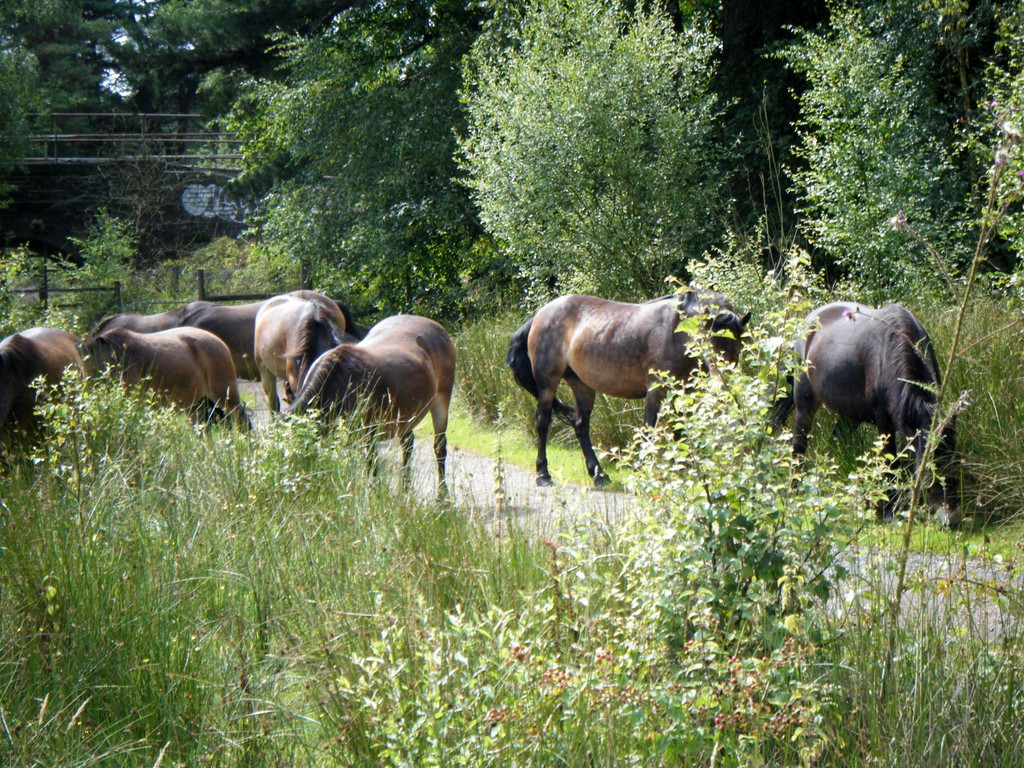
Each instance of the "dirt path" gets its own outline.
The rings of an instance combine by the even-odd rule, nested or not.
[[[548,538],[573,529],[584,521],[612,526],[637,511],[633,494],[571,485],[538,488],[532,471],[459,448],[449,448],[447,475],[449,488],[458,507],[499,531],[513,521],[525,533]],[[914,586],[903,597],[904,615],[922,614],[936,617],[937,623],[945,617],[991,640],[1024,635],[1024,577],[1015,564],[1002,565],[981,559],[912,553],[908,563],[907,583]],[[845,562],[850,574],[834,604],[837,614],[852,619],[857,612],[846,610],[867,595],[878,594],[893,595],[896,581],[895,561],[890,550],[859,550]],[[414,449],[413,489],[425,502],[436,498],[437,474],[430,440],[418,440]],[[270,420],[265,398],[256,383],[242,382],[242,389],[249,394],[251,417],[258,426]],[[397,470],[400,451],[395,440],[385,450],[388,462]]]

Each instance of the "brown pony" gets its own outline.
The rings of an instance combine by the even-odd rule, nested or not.
[[[711,346],[732,363],[739,357],[742,333],[751,315],[738,316],[722,295],[690,292],[679,295],[670,295],[639,304],[618,303],[587,295],[569,295],[550,301],[512,335],[507,360],[518,383],[537,398],[536,427],[538,446],[537,485],[552,485],[545,451],[552,413],[573,426],[585,458],[587,470],[597,487],[607,483],[590,440],[590,418],[597,391],[613,397],[645,400],[645,424],[655,426],[663,395],[658,383],[662,372],[684,381],[701,363],[687,351],[691,336],[677,330],[683,317],[703,317],[703,326],[711,335]],[[559,382],[565,379],[574,394],[575,409],[571,409],[555,397]]]
[[[806,318],[808,334],[793,346],[806,369],[787,380],[793,389],[778,401],[771,419],[780,425],[795,406],[796,410],[793,434],[794,453],[805,453],[814,414],[823,403],[847,424],[871,423],[886,437],[888,454],[898,455],[897,435],[913,448],[915,464],[920,465],[935,417],[936,389],[940,382],[939,368],[929,337],[914,315],[902,306],[893,304],[878,309],[851,302],[834,302],[812,311]],[[937,479],[928,490],[928,500],[940,522],[956,528],[960,522],[960,513],[956,499],[957,483],[952,469],[956,429],[951,421],[943,426],[934,460],[945,481]],[[880,513],[885,520],[892,516],[895,499],[893,494]]]
[[[200,328],[210,332],[222,339],[231,352],[236,370],[240,377],[252,380],[260,379],[260,371],[254,357],[255,318],[265,301],[232,306],[215,304],[207,301],[195,301],[178,308],[154,315],[121,314],[109,316],[100,321],[92,335],[97,335],[113,328],[121,327],[141,333],[150,333],[184,326]],[[286,294],[319,303],[332,314],[345,332],[358,338],[362,335],[353,323],[351,314],[345,305],[317,292],[306,290],[300,290]]]
[[[61,379],[65,370],[72,365],[82,370],[82,361],[78,349],[78,339],[71,333],[58,329],[35,327],[10,336],[0,341],[0,430],[5,432],[16,429],[30,435],[37,427],[34,411],[36,391],[31,382],[42,375],[48,384],[57,384]]]
[[[179,406],[191,412],[200,421],[221,420],[229,416],[246,429],[251,426],[238,394],[236,373],[230,352],[224,342],[212,333],[196,328],[182,327],[147,334],[139,333],[123,328],[116,328],[88,338],[81,343],[86,372],[93,377],[109,367],[115,369],[126,386],[144,386],[153,392],[165,403]]]
[[[404,465],[409,466],[413,445],[413,430],[429,410],[434,432],[433,445],[440,482],[439,491],[447,488],[445,474],[447,449],[446,434],[448,415],[454,383],[456,352],[454,345],[444,328],[433,320],[413,315],[399,315],[385,319],[373,327],[360,342],[342,344],[327,352],[315,361],[286,413],[301,413],[310,408],[319,408],[326,418],[349,414],[359,405],[364,406],[367,417],[389,437],[398,437],[401,441]]]
[[[281,379],[285,382],[285,402],[290,402],[313,362],[323,353],[348,339],[355,339],[345,334],[345,321],[338,310],[321,302],[304,299],[293,295],[282,295],[264,302],[255,318],[254,357],[271,411],[280,411],[276,380]]]

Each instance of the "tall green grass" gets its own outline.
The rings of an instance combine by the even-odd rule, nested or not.
[[[1019,321],[1019,315],[1009,311],[1004,302],[995,297],[981,296],[968,305],[965,316],[962,352],[946,372],[949,393],[954,400],[962,392],[969,392],[970,404],[957,419],[958,447],[961,454],[966,508],[983,520],[1002,521],[1020,519],[1024,505],[1024,353],[1024,326]],[[934,339],[941,366],[945,366],[956,315],[955,308],[934,304],[915,308],[916,314]]]
[[[738,755],[757,755],[764,765],[798,764],[794,725],[775,720],[772,733],[717,726],[698,704],[681,699],[675,675],[717,675],[731,668],[729,639],[709,632],[702,641],[722,667],[684,671],[642,617],[660,599],[628,579],[623,534],[596,521],[565,522],[561,536],[545,542],[512,525],[497,535],[448,504],[419,504],[386,466],[376,478],[365,469],[369,446],[345,430],[323,434],[311,421],[283,419],[250,435],[227,427],[201,430],[188,420],[96,383],[88,390],[74,385],[46,408],[51,434],[33,457],[7,457],[0,495],[0,765],[235,766],[742,765]],[[998,643],[967,622],[930,611],[906,612],[898,627],[901,653],[887,658],[884,570],[858,590],[859,611],[806,616],[807,631],[841,620],[827,647],[814,652],[804,641],[774,661],[742,657],[737,666],[754,681],[777,676],[826,693],[813,713],[819,765],[1022,765],[1020,720],[1021,628],[1009,623]],[[919,593],[977,594],[978,587],[955,581],[950,585],[921,581]],[[769,713],[799,712],[796,702],[764,701]],[[1001,597],[1019,617],[1020,591],[1010,589]],[[737,707],[748,689],[743,675],[735,685]],[[751,722],[765,722],[748,701]]]

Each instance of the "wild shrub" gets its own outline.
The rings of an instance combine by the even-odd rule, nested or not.
[[[943,291],[941,272],[917,244],[888,225],[889,219],[901,212],[926,228],[926,236],[944,252],[955,271],[969,262],[969,218],[963,202],[968,196],[967,184],[959,181],[946,110],[930,86],[934,81],[930,64],[937,48],[931,32],[939,25],[922,25],[918,3],[898,1],[837,8],[828,31],[807,32],[785,55],[793,68],[808,78],[808,88],[799,96],[801,145],[795,153],[803,162],[790,170],[799,197],[804,229],[832,261],[864,291],[867,303],[881,303]]]
[[[718,42],[707,28],[691,19],[680,32],[660,6],[633,7],[583,0],[574,3],[540,2],[529,4],[505,36],[482,35],[470,56],[465,97],[469,122],[461,144],[466,175],[486,229],[501,241],[518,266],[541,293],[570,290],[616,298],[657,292],[665,274],[678,271],[687,253],[701,250],[712,228],[707,211],[716,209],[715,192],[723,177],[711,136],[718,106],[710,85]]]
[[[790,341],[800,322],[774,317],[775,323],[754,328],[745,347],[743,367],[714,363],[684,386],[672,383],[656,430],[642,433],[631,453],[638,499],[644,512],[641,524],[629,534],[630,578],[637,600],[649,600],[646,619],[673,661],[678,710],[688,714],[665,735],[686,750],[701,745],[713,749],[722,765],[766,758],[766,745],[809,763],[827,746],[831,735],[821,721],[835,703],[832,687],[810,674],[820,644],[829,641],[813,618],[834,595],[845,573],[841,552],[852,531],[874,516],[874,505],[881,497],[887,472],[878,448],[864,457],[855,473],[848,475],[827,462],[799,463],[793,458],[786,431],[771,435],[766,427]],[[699,711],[706,717],[695,730],[690,719]],[[698,343],[695,353],[706,355],[709,348]]]

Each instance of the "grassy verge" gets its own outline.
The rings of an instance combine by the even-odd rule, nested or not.
[[[0,499],[0,765],[192,767],[353,766],[825,765],[840,768],[874,764],[945,765],[1022,765],[1019,630],[999,646],[951,613],[908,614],[900,626],[886,625],[883,577],[857,587],[862,609],[839,616],[820,655],[797,621],[793,641],[776,656],[708,623],[702,644],[668,648],[659,627],[667,618],[658,608],[680,574],[674,556],[663,574],[627,565],[625,533],[582,522],[556,541],[544,542],[511,528],[496,536],[448,505],[422,504],[366,473],[367,446],[342,433],[327,439],[309,422],[282,419],[249,435],[226,429],[201,432],[183,417],[140,407],[113,390],[97,389],[53,404],[51,442],[32,459],[7,462]],[[897,631],[903,653],[886,659],[883,638]],[[454,431],[482,432],[463,415]],[[567,462],[583,466],[575,450],[567,450]],[[818,621],[807,612],[808,634]]]

